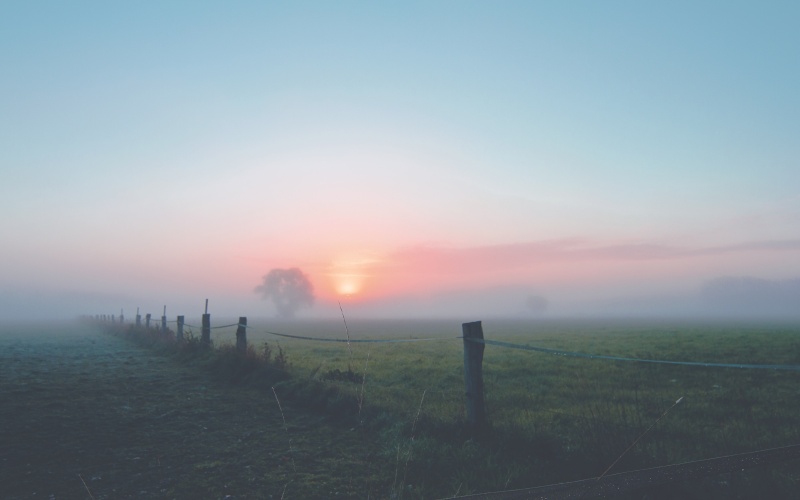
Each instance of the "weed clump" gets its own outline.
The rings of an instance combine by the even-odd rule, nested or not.
[[[216,349],[214,355],[210,358],[208,365],[210,369],[217,377],[230,383],[262,386],[265,388],[270,385],[289,378],[288,372],[286,371],[287,361],[282,352],[280,356],[272,360],[263,354],[259,354],[253,346],[249,345],[244,352],[231,345],[223,345]]]
[[[273,384],[290,378],[288,371],[289,365],[288,357],[278,344],[275,349],[265,341],[259,353],[252,344],[242,351],[229,343],[216,347],[211,342],[204,342],[189,329],[185,330],[181,339],[177,339],[175,333],[170,330],[164,331],[131,325],[126,328],[114,328],[110,332],[142,346],[174,357],[182,362],[201,365],[217,378],[230,383],[268,387]]]
[[[277,352],[276,354],[268,342],[264,342],[262,349],[264,362],[271,365],[280,370],[287,370],[289,367],[288,358],[279,344],[276,344],[277,348]]]

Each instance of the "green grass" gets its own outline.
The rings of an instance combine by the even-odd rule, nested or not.
[[[292,377],[335,389],[336,398],[364,399],[359,417],[363,424],[381,429],[385,459],[401,460],[413,496],[446,495],[524,487],[598,476],[681,396],[685,398],[612,469],[612,473],[800,443],[800,372],[676,366],[572,358],[487,345],[483,365],[487,412],[493,429],[489,437],[475,441],[464,432],[463,341],[445,338],[460,335],[459,322],[402,323],[349,321],[352,337],[442,337],[442,341],[395,344],[351,344],[352,356],[346,344],[279,339],[290,360]],[[522,322],[484,321],[485,338],[588,353],[665,360],[760,364],[800,364],[800,326],[793,325],[656,322]],[[741,473],[735,493],[719,485],[727,481],[718,478],[707,481],[708,494],[722,497],[755,495],[767,487],[777,496],[798,486],[798,464],[770,468],[766,486],[760,471]],[[334,323],[264,324],[264,328],[281,332],[345,338],[343,328]],[[426,396],[412,437],[411,429],[423,391]],[[249,335],[255,341],[274,337],[258,335],[256,326]],[[411,453],[408,465],[401,459]]]
[[[573,358],[486,345],[483,367],[486,405],[492,431],[476,439],[464,430],[463,345],[458,321],[349,321],[350,338],[441,338],[436,341],[384,344],[312,342],[274,337],[264,331],[345,339],[344,326],[339,322],[309,321],[252,323],[247,335],[251,346],[270,346],[271,356],[281,352],[280,365],[292,378],[269,378],[283,399],[378,437],[383,474],[393,478],[389,496],[400,498],[430,498],[527,487],[599,476],[680,397],[684,398],[612,468],[613,473],[800,443],[800,372],[677,366]],[[800,325],[647,321],[543,321],[535,322],[492,320],[483,322],[485,338],[586,353],[664,360],[759,364],[800,364]],[[731,474],[653,490],[657,498],[678,498],[701,493],[698,498],[790,498],[800,482],[800,469],[795,462],[774,467]],[[202,363],[229,381],[257,381],[266,376],[263,352],[252,348],[245,357],[235,351],[233,330],[214,330],[214,341],[219,350]]]

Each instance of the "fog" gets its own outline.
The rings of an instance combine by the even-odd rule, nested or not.
[[[703,306],[703,310],[722,315],[745,316],[800,316],[800,279],[778,280],[769,280],[742,276],[740,277],[721,277],[705,283],[700,292],[700,300]]]
[[[782,280],[769,280],[750,277],[718,277],[683,292],[662,293],[648,292],[633,294],[621,292],[593,293],[582,290],[562,290],[549,294],[546,290],[521,287],[500,287],[468,291],[455,291],[438,293],[427,296],[411,296],[366,304],[355,304],[350,310],[366,316],[407,316],[488,317],[497,316],[527,318],[613,317],[648,318],[693,318],[800,319],[800,279]]]
[[[271,300],[275,291],[265,295],[267,281],[255,290],[214,296],[191,295],[184,292],[163,292],[156,300],[152,292],[124,294],[62,289],[58,290],[14,288],[0,289],[0,321],[7,322],[54,320],[65,320],[88,314],[125,315],[130,321],[139,307],[140,313],[160,317],[166,305],[168,318],[179,314],[198,318],[204,311],[205,299],[210,298],[209,312],[218,317],[273,317],[324,318],[341,316],[340,305],[349,318],[462,318],[466,321],[490,317],[535,318],[571,318],[590,317],[759,319],[800,320],[800,279],[772,280],[748,276],[720,276],[683,291],[667,293],[586,290],[586,288],[547,290],[541,287],[510,286],[411,294],[383,299],[365,300],[354,297],[342,297],[340,301],[318,300],[295,289],[296,295]]]

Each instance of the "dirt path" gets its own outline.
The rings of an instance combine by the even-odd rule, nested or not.
[[[35,327],[0,327],[0,497],[5,499],[28,498],[107,498],[283,498],[385,497],[387,471],[376,464],[374,445],[361,432],[329,425],[320,418],[283,404],[288,433],[273,394],[227,386],[190,367],[83,326]]]

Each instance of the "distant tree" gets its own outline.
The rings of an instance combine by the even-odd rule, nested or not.
[[[278,316],[288,318],[293,317],[299,308],[312,306],[314,302],[313,286],[307,276],[298,268],[281,269],[275,268],[263,277],[263,283],[255,288],[255,292],[261,294],[263,299],[272,301],[276,308]]]
[[[548,300],[544,297],[537,295],[529,295],[526,300],[525,304],[529,310],[536,314],[542,314],[546,312],[548,307]]]

